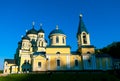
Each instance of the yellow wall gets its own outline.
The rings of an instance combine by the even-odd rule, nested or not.
[[[63,70],[75,69],[76,68],[75,65],[75,59],[79,60],[78,61],[78,68],[82,69],[82,65],[81,56],[77,55],[73,55],[65,54],[67,55],[62,54],[58,55],[52,55],[48,54],[49,56],[49,60],[47,62],[48,65],[47,65],[50,71],[51,70],[60,70],[58,69]],[[61,60],[60,61],[60,67],[57,67],[57,59]],[[69,59],[68,60],[68,58],[69,58]],[[67,62],[68,61],[70,62]],[[70,66],[70,67],[69,68],[69,66]]]
[[[77,50],[83,54],[87,54],[87,52],[91,52],[89,53],[94,54],[95,53],[95,49],[93,48],[79,48],[79,50]]]
[[[18,66],[12,66],[11,69],[11,73],[17,73],[18,71]]]
[[[39,55],[40,56],[37,56],[33,57],[32,63],[33,65],[32,66],[32,70],[35,71],[46,71],[47,64],[46,63],[46,58]],[[38,62],[41,62],[41,67],[38,67]]]
[[[70,48],[46,48],[46,54],[57,54],[55,53],[60,52],[62,54],[70,54]]]
[[[29,59],[29,64],[31,64],[31,58],[28,54],[28,56],[22,56],[20,60],[20,69],[19,69],[21,73],[22,71],[22,67],[26,59],[27,62]]]
[[[78,65],[80,66],[78,66],[81,70],[83,66],[82,64],[82,60],[81,56],[77,55],[71,55],[70,58],[70,63],[71,69],[75,69],[76,68],[75,65],[75,60],[78,60],[79,64]]]
[[[9,74],[11,71],[11,66],[14,66],[16,64],[8,64],[7,62],[5,62],[4,66],[4,72],[5,74]],[[7,65],[5,65],[6,63],[7,63]]]

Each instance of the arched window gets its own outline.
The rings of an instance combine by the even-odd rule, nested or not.
[[[64,44],[65,42],[65,40],[63,36],[62,40]]]
[[[43,42],[42,40],[41,45],[43,48]]]
[[[89,57],[88,62],[88,66],[91,66],[91,59]]]
[[[59,43],[59,37],[56,37],[56,43]]]
[[[43,35],[40,35],[40,38],[43,38]]]
[[[41,62],[38,62],[38,66],[40,69],[41,65]]]
[[[90,54],[89,50],[87,53],[88,54]]]
[[[87,38],[85,33],[83,33],[83,43],[86,44],[87,44]]]
[[[60,61],[61,60],[57,59],[57,66],[60,66]]]
[[[60,54],[60,52],[55,53],[58,54]]]
[[[78,60],[75,60],[75,65],[77,68],[78,64]]]

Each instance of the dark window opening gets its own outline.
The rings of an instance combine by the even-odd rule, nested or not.
[[[43,42],[41,42],[41,46],[43,47]]]
[[[58,54],[60,54],[60,52],[55,53]]]
[[[38,66],[40,69],[41,65],[41,62],[38,62]]]
[[[59,43],[59,37],[56,37],[56,43]]]
[[[91,59],[88,59],[88,65],[91,66]]]
[[[75,60],[75,65],[77,68],[78,64],[78,60]]]
[[[89,58],[88,60],[89,64],[91,61]]]
[[[87,54],[90,54],[90,52],[87,52]]]
[[[7,72],[7,69],[4,71]]]
[[[63,36],[62,41],[63,39],[63,43],[65,43],[65,40]]]
[[[40,35],[40,38],[43,38],[43,35]]]
[[[57,60],[57,66],[60,66],[60,60]]]
[[[83,43],[86,44],[87,44],[87,38],[85,33],[83,33]]]

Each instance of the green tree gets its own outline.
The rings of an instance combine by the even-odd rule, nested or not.
[[[113,42],[113,43],[101,49],[100,50],[101,53],[105,53],[109,54],[113,57],[118,58],[120,58],[120,42]]]

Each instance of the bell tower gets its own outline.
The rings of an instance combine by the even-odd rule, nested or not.
[[[80,15],[80,19],[78,27],[77,37],[78,45],[78,52],[80,52],[82,54],[89,54],[87,53],[92,54],[94,53],[94,46],[90,44],[90,37],[89,32],[88,32],[82,19],[83,15],[81,13]]]

